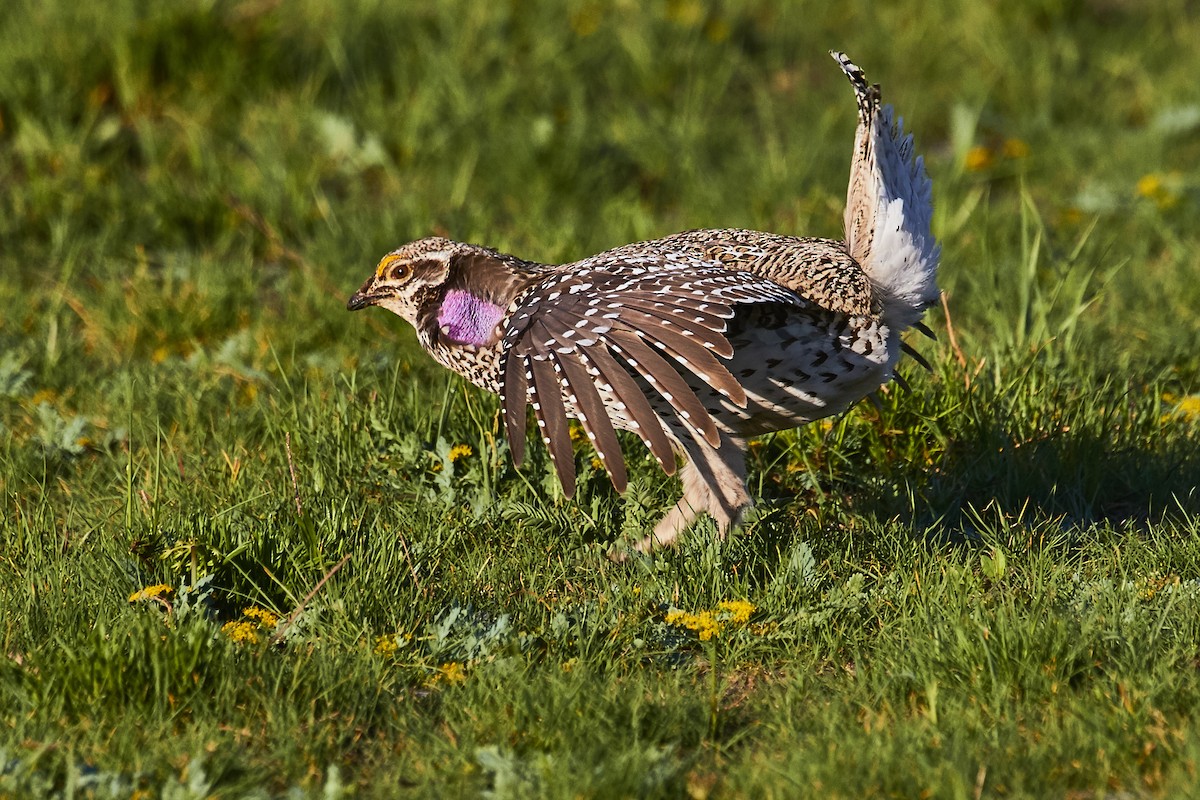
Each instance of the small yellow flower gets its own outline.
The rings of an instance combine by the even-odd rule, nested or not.
[[[467,677],[463,665],[458,662],[450,662],[440,666],[440,676],[443,681],[451,685],[456,685],[464,683]]]
[[[1164,421],[1171,419],[1181,419],[1187,422],[1196,422],[1200,421],[1200,395],[1190,395],[1175,402],[1174,407],[1169,413],[1164,415],[1162,419]],[[1166,402],[1174,402],[1174,397]],[[1164,401],[1168,397],[1164,395]]]
[[[600,470],[604,468],[604,465],[602,461],[599,457],[593,456],[591,459],[591,464],[592,468],[596,470]]]
[[[244,621],[232,621],[225,623],[222,627],[222,632],[235,642],[240,643],[257,643],[259,639],[256,623]]]
[[[274,629],[278,623],[279,617],[271,611],[257,607],[248,607],[243,610],[243,616],[256,621],[262,628],[269,629]]]
[[[702,641],[708,641],[722,632],[723,624],[717,620],[712,611],[703,611],[697,614],[675,610],[668,613],[665,620],[668,624],[688,629],[697,633],[698,638]]]
[[[1152,200],[1161,211],[1176,206],[1182,197],[1175,188],[1178,183],[1178,178],[1174,174],[1166,176],[1156,173],[1150,173],[1139,179],[1136,185],[1136,194],[1141,197]]]
[[[988,170],[994,164],[994,155],[991,149],[985,146],[980,145],[972,148],[967,152],[964,163],[966,170],[974,172],[979,172]]]
[[[1163,185],[1161,176],[1157,174],[1146,174],[1138,180],[1136,187],[1136,193],[1140,196],[1148,198],[1153,198],[1163,190]]]
[[[449,452],[449,458],[451,462],[455,462],[462,458],[468,457],[473,454],[473,450],[469,445],[463,444],[458,444],[453,446]]]
[[[756,608],[752,603],[744,600],[734,600],[732,601],[722,601],[718,606],[719,609],[729,614],[729,622],[738,625],[745,625]]]
[[[1022,159],[1027,158],[1030,154],[1030,148],[1028,144],[1021,139],[1011,138],[1005,141],[1002,148],[1003,155],[1009,159]]]
[[[570,440],[574,443],[580,443],[586,441],[587,437],[585,431],[579,423],[572,421],[569,428],[569,434]]]
[[[560,665],[562,671],[568,673],[573,671],[578,662],[578,658],[572,658],[565,661]]]
[[[133,593],[128,598],[129,602],[136,602],[146,600],[155,599],[163,595],[174,591],[172,587],[166,584],[159,584],[148,586]]]
[[[393,633],[388,635],[380,636],[376,637],[373,652],[377,655],[390,655],[396,652],[399,648],[396,637]]]

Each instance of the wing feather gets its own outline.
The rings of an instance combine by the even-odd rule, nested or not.
[[[596,451],[607,470],[614,488],[619,492],[624,492],[627,485],[627,475],[622,452],[611,420],[591,374],[584,362],[568,354],[556,357],[566,384],[574,396],[578,415]]]
[[[529,366],[527,357],[522,354],[509,351],[504,358],[501,372],[503,380],[502,404],[507,438],[515,465],[519,467],[523,461],[525,449],[525,438],[526,411],[529,386]]]
[[[695,439],[719,448],[721,433],[696,391],[712,387],[740,407],[748,403],[745,389],[724,362],[734,354],[726,332],[738,305],[768,302],[807,307],[807,302],[785,287],[754,274],[733,270],[718,262],[663,252],[630,253],[624,249],[621,254],[603,254],[547,275],[518,299],[508,317],[502,345],[501,393],[507,432],[517,462],[524,453],[523,406],[532,401],[540,429],[567,495],[573,494],[576,478],[567,417],[579,417],[618,491],[625,490],[628,478],[616,428],[634,429],[668,475],[675,471],[672,427],[687,429]]]
[[[535,355],[529,362],[533,379],[530,383],[533,403],[544,442],[548,449],[566,496],[571,498],[575,492],[576,478],[574,459],[565,407],[562,402],[559,375],[551,362],[549,354],[542,354],[542,358]]]
[[[720,437],[712,418],[677,370],[644,341],[637,333],[632,331],[615,330],[606,335],[614,350],[623,356],[670,404],[680,419],[697,437],[706,441],[714,448],[720,446]]]
[[[606,347],[594,347],[587,351],[586,358],[594,363],[606,383],[611,386],[614,394],[624,406],[635,426],[635,430],[667,474],[672,475],[676,469],[671,445],[660,418],[649,404],[642,389],[624,367],[617,362]]]

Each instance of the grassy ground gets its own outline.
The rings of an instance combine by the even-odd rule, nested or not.
[[[809,4],[664,2],[275,2],[77,3],[15,0],[0,18],[0,797],[363,797],[480,795],[499,797],[1175,797],[1197,790],[1200,709],[1200,172],[1200,17],[1190,2],[1069,1]],[[906,115],[933,174],[949,314],[933,313],[932,375],[907,367],[910,384],[827,424],[765,438],[752,452],[757,518],[724,544],[705,525],[673,552],[623,566],[603,557],[613,542],[641,535],[679,490],[631,446],[631,492],[619,500],[581,447],[578,499],[562,499],[540,446],[518,474],[497,434],[496,401],[433,367],[398,321],[381,311],[347,315],[342,303],[387,249],[435,231],[554,261],[685,228],[721,225],[836,236],[855,116],[849,90],[825,50],[846,49]]]

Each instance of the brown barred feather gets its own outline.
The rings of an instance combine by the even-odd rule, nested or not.
[[[668,475],[675,473],[675,461],[670,441],[663,427],[662,420],[650,405],[643,391],[626,369],[617,362],[606,347],[594,347],[581,354],[586,361],[591,361],[596,367],[604,383],[611,387],[617,401],[624,406],[625,416],[635,425],[634,429]]]
[[[575,465],[567,418],[560,391],[560,379],[548,353],[532,356],[530,361],[533,378],[530,385],[534,407],[543,439],[548,449],[566,496],[572,497],[575,490]]]
[[[615,330],[606,335],[613,348],[626,362],[632,366],[669,402],[682,423],[699,438],[706,440],[711,446],[718,447],[720,443],[719,433],[711,416],[697,397],[693,388],[689,386],[677,370],[673,367],[635,333],[630,331]]]
[[[502,369],[504,373],[502,403],[506,435],[510,448],[514,464],[519,467],[524,459],[526,432],[526,410],[528,401],[529,383],[528,373],[530,369],[527,356],[509,351],[504,357]]]
[[[592,376],[583,362],[577,358],[578,353],[557,356],[564,380],[564,386],[572,396],[579,418],[608,473],[614,488],[619,492],[624,492],[627,485],[627,476],[622,452],[611,420]]]

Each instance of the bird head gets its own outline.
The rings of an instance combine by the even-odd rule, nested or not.
[[[450,275],[451,261],[456,252],[457,243],[441,237],[430,237],[409,243],[387,254],[381,259],[373,273],[347,303],[347,309],[354,311],[371,306],[380,306],[392,312],[416,326],[420,311],[439,296]]]
[[[393,312],[414,326],[426,344],[436,340],[446,344],[477,347],[494,345],[503,332],[498,327],[510,302],[535,275],[537,266],[487,248],[456,242],[440,237],[431,237],[409,243],[383,257],[372,275],[348,301],[347,308],[355,311],[375,304]]]

